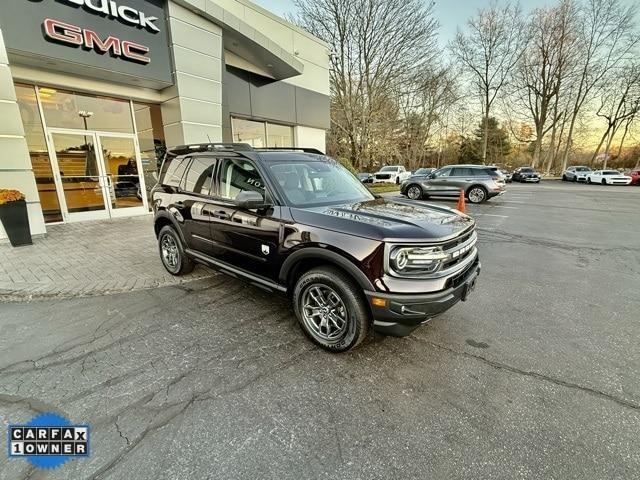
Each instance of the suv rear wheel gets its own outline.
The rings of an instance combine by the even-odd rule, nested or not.
[[[181,240],[175,230],[170,226],[165,226],[159,231],[158,240],[159,250],[162,262],[166,270],[173,275],[180,276],[191,272],[195,266],[194,262],[186,256]]]
[[[314,343],[331,352],[343,352],[357,347],[366,337],[370,323],[369,312],[360,288],[346,275],[333,267],[319,267],[311,270],[302,275],[297,282],[293,294],[294,310],[304,332]]]
[[[467,193],[467,197],[470,203],[478,204],[484,202],[487,198],[487,192],[485,188],[480,186],[474,186],[469,189]]]

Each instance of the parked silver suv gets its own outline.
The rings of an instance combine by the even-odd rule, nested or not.
[[[459,196],[461,190],[463,190],[468,201],[472,203],[481,203],[491,198],[505,193],[505,179],[494,168],[483,165],[450,165],[437,170],[426,177],[413,177],[402,183],[400,193],[415,200],[424,198],[442,196],[454,197]]]

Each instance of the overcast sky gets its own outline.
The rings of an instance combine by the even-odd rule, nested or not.
[[[435,15],[440,24],[440,40],[441,44],[445,44],[454,37],[458,25],[463,26],[467,19],[472,16],[479,8],[488,7],[490,0],[438,0],[435,6]],[[282,17],[285,13],[294,12],[293,0],[251,0]],[[520,2],[524,11],[529,11],[541,6],[556,3],[554,0],[525,0]],[[624,3],[631,5],[636,0],[623,0]]]

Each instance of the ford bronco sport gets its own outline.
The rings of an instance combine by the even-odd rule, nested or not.
[[[294,310],[303,330],[312,341],[331,352],[345,351],[360,345],[371,327],[382,333],[403,336],[468,296],[475,284],[480,268],[476,245],[475,221],[471,218],[447,207],[399,203],[374,195],[354,176],[334,160],[313,149],[256,149],[244,144],[203,144],[177,147],[166,154],[152,197],[155,230],[164,267],[173,275],[182,275],[192,270],[196,261],[270,291],[286,293],[292,298]]]

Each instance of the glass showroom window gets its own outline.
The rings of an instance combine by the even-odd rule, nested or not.
[[[250,120],[236,118],[232,118],[233,142],[247,143],[256,148],[265,147],[289,147],[294,146],[293,137],[293,127],[284,125],[267,122],[261,122]]]
[[[267,136],[267,147],[289,147],[293,146],[293,128],[289,126],[268,123],[266,124]]]
[[[39,87],[38,91],[47,127],[104,131],[106,132],[133,133],[133,125],[130,102],[126,100],[75,93],[47,87]]]
[[[30,156],[45,222],[59,222],[63,220],[56,190],[51,163],[47,147],[42,123],[35,92],[34,86],[17,84],[15,86],[17,101],[21,115]]]
[[[258,148],[266,146],[266,136],[265,123],[242,119],[232,118],[232,124],[233,138],[234,142],[247,143],[254,147]]]

